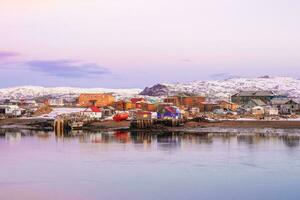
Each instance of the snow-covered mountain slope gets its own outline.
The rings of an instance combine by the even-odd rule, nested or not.
[[[204,95],[207,97],[214,99],[229,99],[231,95],[244,90],[271,90],[278,94],[287,95],[294,98],[299,99],[300,97],[300,80],[289,77],[275,77],[266,76],[258,78],[233,78],[224,80],[206,81],[197,81],[184,84],[179,83],[173,84],[157,84],[151,87],[147,87],[140,93],[141,95],[158,96],[175,95],[173,94],[183,93]]]
[[[82,93],[113,93],[117,96],[130,96],[137,95],[140,91],[141,93],[141,89],[116,89],[94,88],[83,88],[61,87],[48,87],[28,86],[25,86],[21,87],[17,87],[2,89],[0,89],[0,98],[3,99],[20,99],[22,98],[27,99],[46,96],[55,97],[75,97]]]

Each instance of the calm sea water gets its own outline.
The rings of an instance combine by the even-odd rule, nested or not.
[[[40,132],[20,131],[16,132],[6,132],[0,138],[0,199],[7,200],[21,199],[26,200],[67,200],[132,199],[173,199],[220,199],[224,200],[241,199],[245,200],[252,199],[300,199],[300,156],[299,137],[267,137],[243,135],[228,135],[206,134],[202,135],[192,134],[167,134],[155,136],[144,133],[110,132],[68,134],[56,136],[53,132]]]

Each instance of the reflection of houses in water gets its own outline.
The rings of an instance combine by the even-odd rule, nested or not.
[[[133,143],[140,144],[147,143],[151,143],[153,138],[157,137],[156,136],[152,134],[153,133],[138,131],[140,132],[131,132],[131,138]]]
[[[89,141],[92,143],[103,143],[102,138],[102,134],[101,133],[97,133],[95,134],[90,134],[89,137]]]
[[[279,132],[275,130],[268,130],[264,133],[262,132],[258,133],[253,130],[249,130],[249,133],[228,132],[224,133],[183,133],[185,132],[178,133],[166,132],[155,134],[152,132],[143,132],[139,131],[137,132],[117,131],[95,132],[78,131],[56,132],[56,139],[66,140],[71,140],[78,139],[82,143],[123,143],[146,144],[150,144],[152,143],[157,144],[158,148],[168,149],[169,148],[177,148],[181,146],[182,142],[189,144],[213,144],[214,139],[218,139],[224,142],[230,143],[232,140],[236,141],[241,145],[245,144],[250,145],[270,142],[272,139],[274,142],[281,141],[288,147],[295,147],[300,145],[300,134],[296,131],[288,130],[284,130],[284,132]],[[30,132],[25,133],[21,132],[19,133],[15,133],[12,135],[6,136],[11,138],[20,139],[22,135],[34,135]],[[49,134],[43,135],[43,132],[38,133],[38,137],[44,138],[48,138]]]
[[[248,133],[250,134],[237,134],[237,139],[238,143],[253,144],[257,144],[261,141],[263,137],[260,136],[253,133]]]
[[[159,148],[177,148],[181,146],[181,139],[182,139],[180,134],[176,133],[164,133],[162,134],[158,134],[157,137],[157,143]]]
[[[45,140],[49,140],[51,138],[51,134],[52,132],[38,131],[34,133],[39,139]]]
[[[209,144],[213,143],[213,134],[207,133],[197,133],[191,134],[193,133],[186,133],[188,134],[183,134],[181,137],[183,138],[181,139],[190,143],[201,144],[201,143],[208,144]]]
[[[124,143],[128,143],[130,140],[129,132],[125,131],[117,131],[114,133],[115,139],[119,142]]]
[[[300,135],[284,135],[286,136],[282,136],[281,138],[286,146],[293,148],[294,147],[298,147],[300,143]]]
[[[10,142],[16,142],[21,140],[22,136],[21,132],[6,132],[5,135],[5,139]]]

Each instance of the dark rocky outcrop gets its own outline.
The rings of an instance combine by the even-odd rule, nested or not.
[[[140,94],[140,95],[155,96],[165,96],[169,95],[169,90],[167,86],[162,84],[157,84],[151,87],[146,87]]]

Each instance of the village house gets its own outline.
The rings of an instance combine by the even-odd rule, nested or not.
[[[267,104],[261,100],[259,99],[252,99],[242,106],[242,107],[248,109],[252,109],[254,107],[263,107],[267,106]]]
[[[265,113],[265,109],[263,107],[259,106],[256,106],[251,108],[251,113],[254,115],[264,115]]]
[[[48,101],[48,105],[56,107],[60,107],[64,106],[64,99],[60,98],[52,98],[54,99],[49,99]]]
[[[279,111],[277,107],[267,106],[265,107],[264,108],[266,116],[267,115],[274,116],[274,115],[278,115],[279,113]]]
[[[145,99],[141,97],[133,97],[135,98],[131,98],[130,101],[134,104],[138,102],[142,102],[146,100]]]
[[[258,99],[266,103],[270,102],[273,98],[276,98],[280,96],[278,94],[277,96],[274,92],[270,91],[243,91],[241,92],[240,92],[231,96],[231,101],[239,105],[244,105],[248,103],[250,101],[254,99]]]
[[[222,100],[217,102],[219,108],[222,109],[226,110],[237,111],[238,107],[239,106],[235,103],[230,102],[228,101]]]
[[[291,114],[299,112],[300,106],[298,105],[300,104],[295,101],[291,99],[285,98],[274,98],[276,99],[272,99],[270,103],[272,107],[276,107],[279,111],[279,113],[284,115],[285,114]]]
[[[138,120],[151,120],[152,118],[152,113],[147,111],[137,111],[135,115],[135,119]]]
[[[81,107],[95,106],[97,107],[110,106],[114,104],[115,100],[114,96],[110,93],[97,93],[93,94],[81,94],[78,99],[78,102]]]
[[[191,116],[195,116],[200,113],[200,108],[198,107],[192,107],[188,110],[188,114]]]
[[[0,114],[4,115],[8,117],[18,117],[22,115],[22,113],[23,109],[16,105],[0,105]]]
[[[200,110],[200,112],[213,112],[214,110],[219,108],[217,103],[213,102],[201,102],[199,106]]]
[[[87,108],[83,111],[82,112],[83,115],[89,118],[94,120],[98,120],[102,118],[103,114],[102,116],[102,110],[95,106],[91,106]]]
[[[203,102],[205,102],[205,97],[201,96],[191,96],[179,95],[177,96],[171,96],[167,98],[164,99],[164,102],[167,103],[171,103],[175,106],[179,107],[183,106],[188,108],[195,107],[199,107],[199,105]]]
[[[141,104],[141,107],[139,108],[145,111],[156,112],[157,110],[157,104],[155,104],[148,102],[141,102],[140,106]]]
[[[136,107],[135,104],[134,104],[130,101],[120,100],[116,102],[114,102],[113,106],[116,110],[123,111],[127,111],[133,109],[137,108]]]
[[[101,109],[102,110],[102,114],[104,117],[108,117],[114,115],[116,112],[114,107],[110,106],[106,106]]]
[[[69,107],[77,107],[78,105],[78,98],[65,98],[64,101],[64,106]]]
[[[39,106],[37,102],[35,101],[37,100],[30,99],[28,100],[22,100],[19,102],[19,106],[21,106],[23,108],[37,108]]]
[[[157,116],[158,119],[163,119],[167,118],[180,119],[182,117],[181,112],[179,108],[175,106],[171,106],[167,105],[169,106],[160,106],[158,107]]]

